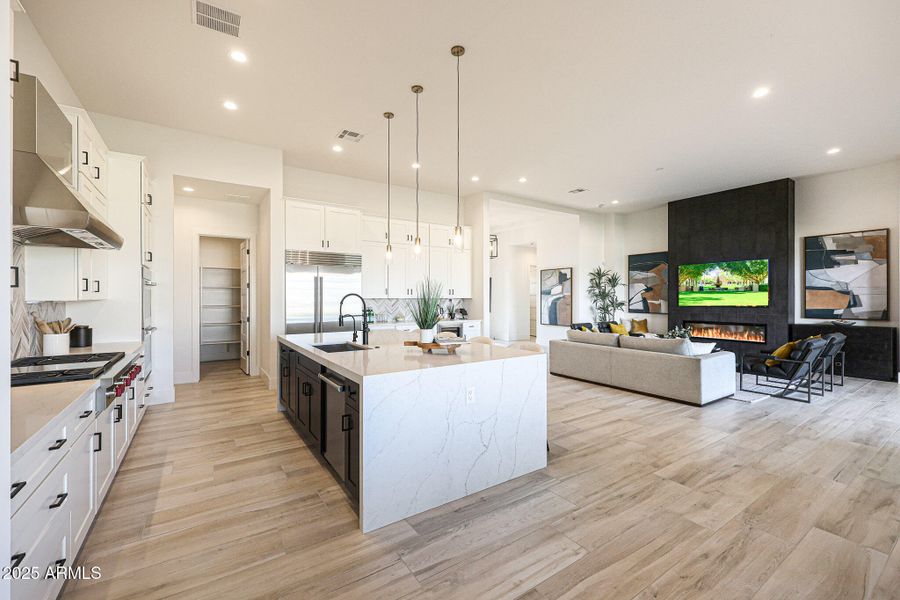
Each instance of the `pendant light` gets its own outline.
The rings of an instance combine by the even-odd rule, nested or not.
[[[393,112],[385,112],[383,115],[387,122],[387,241],[385,253],[385,258],[388,263],[392,258],[392,252],[390,228],[391,194],[391,176],[390,163],[391,141],[391,121],[394,117]]]
[[[416,187],[415,194],[416,216],[416,228],[414,245],[413,249],[415,255],[420,255],[422,250],[421,239],[419,233],[419,177],[420,171],[419,148],[419,96],[424,90],[423,86],[419,85],[413,85],[410,90],[415,94],[416,104],[415,108],[416,118],[415,153],[415,160],[414,167],[416,171],[415,176],[415,181]]]
[[[451,49],[452,56],[456,57],[457,95],[457,150],[456,154],[457,164],[457,220],[456,225],[453,230],[453,242],[457,249],[461,249],[463,244],[463,230],[460,223],[460,74],[460,62],[459,58],[465,53],[465,47],[458,45],[454,45]]]

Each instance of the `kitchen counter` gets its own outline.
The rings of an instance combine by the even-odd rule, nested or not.
[[[93,396],[100,380],[88,380],[14,387],[11,391],[10,414],[10,452],[13,454],[54,419],[76,402],[82,399],[89,394]]]
[[[406,347],[396,342],[367,350],[327,353],[314,347],[318,344],[350,341],[350,332],[278,336],[280,344],[359,385],[357,418],[350,414],[350,422],[358,422],[358,443],[344,446],[357,449],[360,528],[365,533],[545,467],[547,431],[547,358],[545,354],[482,344],[461,345],[453,355],[423,353],[419,347]],[[329,430],[329,415],[348,416],[343,397],[334,398],[333,388],[320,383],[321,393],[303,394],[321,402],[321,409],[310,414],[321,415],[324,429]],[[290,384],[289,395],[309,384]]]
[[[363,383],[363,378],[370,376],[437,368],[535,355],[531,352],[505,347],[482,344],[462,344],[453,355],[424,353],[420,348],[404,346],[400,344],[388,344],[372,347],[368,350],[346,352],[330,353],[317,349],[315,345],[337,343],[351,340],[352,334],[348,332],[335,332],[315,334],[292,334],[278,337],[279,342],[348,378],[358,383]]]
[[[10,402],[10,452],[14,453],[74,403],[82,399],[88,394],[93,395],[100,383],[99,379],[11,387]],[[86,348],[71,348],[68,354],[78,354],[116,352],[124,352],[127,359],[137,353],[143,344],[139,341],[125,342],[99,343]]]

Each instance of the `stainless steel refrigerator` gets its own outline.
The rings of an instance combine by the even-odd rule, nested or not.
[[[348,293],[361,294],[361,256],[324,252],[287,250],[285,254],[285,290],[286,334],[330,332],[353,329],[353,321],[346,318],[344,328],[338,325],[340,300]],[[346,314],[361,315],[362,307],[358,299],[352,298],[345,303],[344,310]],[[357,316],[357,327],[362,328],[361,319]]]

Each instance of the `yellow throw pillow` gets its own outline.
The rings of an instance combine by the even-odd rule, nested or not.
[[[790,341],[783,345],[774,351],[772,355],[781,359],[788,358],[795,348],[797,342]],[[768,359],[764,362],[769,367],[778,365],[781,361],[774,359]]]
[[[611,332],[616,334],[627,335],[628,333],[624,325],[616,323],[610,323],[609,325]]]
[[[589,329],[585,326],[581,326],[580,330],[584,332],[588,332],[592,330]]]
[[[636,319],[632,319],[631,330],[632,333],[649,333],[647,323],[647,319],[641,319],[643,320]]]

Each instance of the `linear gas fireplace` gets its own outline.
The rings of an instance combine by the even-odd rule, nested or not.
[[[699,338],[715,340],[725,340],[763,344],[766,343],[766,324],[746,324],[703,322],[691,322],[685,321],[684,326],[691,326],[691,338]]]

